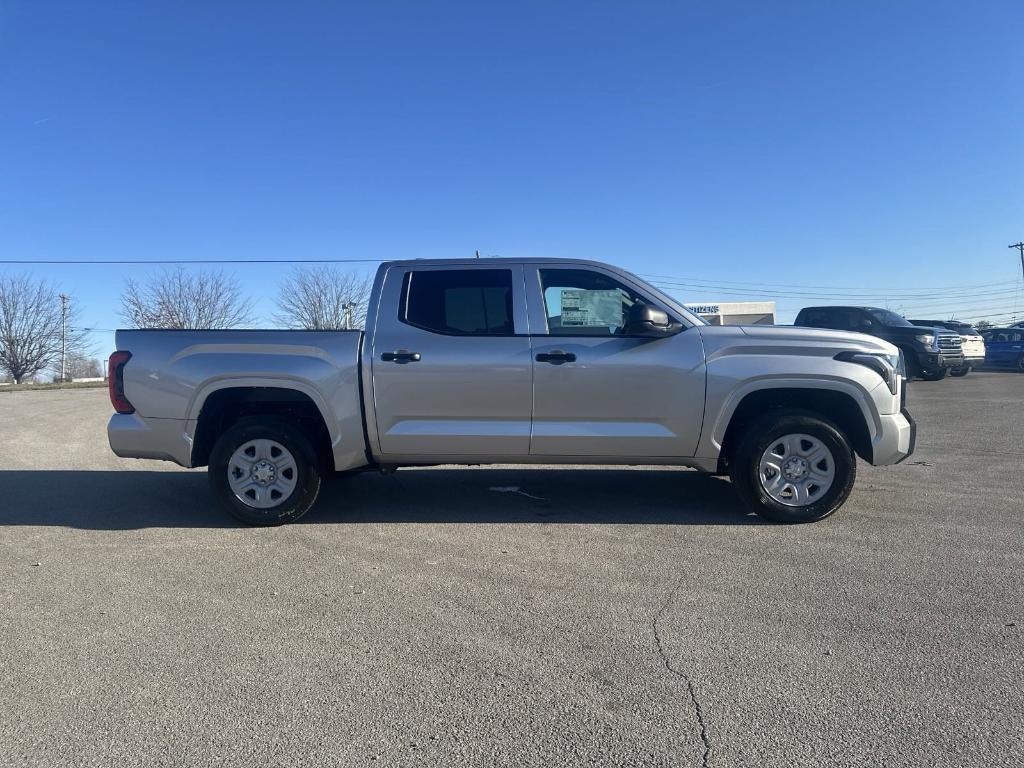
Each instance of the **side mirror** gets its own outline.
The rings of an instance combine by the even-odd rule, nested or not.
[[[630,335],[648,336],[655,337],[671,335],[677,331],[678,327],[671,323],[667,313],[655,307],[641,304],[635,304],[630,309],[625,331]]]

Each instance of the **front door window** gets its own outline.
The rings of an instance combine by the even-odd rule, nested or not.
[[[554,336],[608,336],[625,334],[630,310],[636,304],[653,304],[639,294],[610,277],[596,271],[573,269],[541,269],[540,273],[547,324],[547,334]]]

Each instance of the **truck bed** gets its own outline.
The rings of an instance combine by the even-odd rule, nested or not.
[[[203,405],[212,394],[228,387],[263,389],[286,388],[308,397],[320,411],[329,431],[336,465],[339,469],[365,464],[365,445],[359,377],[359,358],[363,336],[362,331],[242,330],[119,330],[116,335],[116,347],[133,355],[124,368],[124,393],[137,412],[113,421],[110,431],[124,430],[111,445],[126,445],[126,453],[138,455],[141,443],[153,442],[155,458],[169,458],[185,466],[192,466],[192,442]],[[172,434],[172,446],[158,450],[158,444]]]

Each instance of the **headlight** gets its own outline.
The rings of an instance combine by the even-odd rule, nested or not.
[[[896,395],[901,368],[901,357],[899,353],[892,355],[881,353],[866,353],[851,351],[837,353],[834,359],[841,361],[859,364],[869,368],[879,374],[888,386],[890,393]]]
[[[935,334],[921,334],[915,335],[914,339],[924,345],[930,347],[934,344],[935,338]]]

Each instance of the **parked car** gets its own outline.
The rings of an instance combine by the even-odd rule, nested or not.
[[[108,440],[117,456],[172,460],[185,467],[207,467],[214,494],[239,518],[251,524],[278,524],[297,519],[311,507],[327,473],[417,465],[514,463],[563,464],[680,465],[730,477],[741,499],[754,512],[780,522],[810,522],[830,515],[847,499],[856,478],[856,455],[876,466],[901,462],[914,451],[916,428],[905,407],[904,376],[897,347],[870,335],[770,326],[710,326],[668,295],[623,270],[587,261],[478,259],[395,261],[379,267],[369,301],[366,331],[118,331],[110,367],[110,397],[116,412],[108,424]]]
[[[944,328],[923,329],[890,310],[872,307],[842,306],[821,306],[802,309],[795,320],[796,326],[832,329],[864,333],[886,340],[899,348],[905,357],[909,377],[915,376],[928,380],[938,380],[944,378],[947,372],[964,364],[961,339],[959,334]]]
[[[911,319],[912,324],[924,327],[942,327],[960,334],[964,361],[961,366],[949,369],[950,376],[964,377],[975,367],[985,362],[986,349],[984,340],[980,332],[972,324],[953,321],[921,320]]]
[[[1024,327],[989,329],[983,332],[986,345],[986,356],[985,361],[987,365],[1006,367],[1012,367],[1024,371]]]

